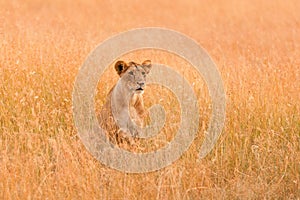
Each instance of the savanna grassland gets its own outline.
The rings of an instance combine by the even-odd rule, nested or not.
[[[300,193],[300,2],[296,0],[286,1],[249,1],[232,0],[224,1],[176,1],[78,1],[40,0],[8,1],[0,0],[0,199],[300,199]],[[197,160],[197,156],[210,115],[211,105],[207,90],[201,76],[195,74],[188,63],[175,55],[155,50],[150,50],[130,53],[121,59],[141,62],[146,59],[171,66],[186,77],[195,90],[199,105],[199,110],[202,116],[198,136],[186,153],[172,165],[158,171],[142,174],[127,174],[108,168],[96,160],[86,149],[77,135],[72,113],[72,91],[77,72],[87,56],[97,45],[112,35],[135,28],[148,26],[163,27],[176,30],[193,38],[207,50],[217,65],[223,80],[226,92],[226,123],[222,134],[212,152],[202,160]],[[169,91],[149,86],[145,91],[146,107],[154,103],[162,103],[166,109],[168,123],[161,138],[171,140],[173,131],[178,127],[178,103]],[[110,65],[99,83],[99,90],[96,100],[96,110],[101,109],[107,93],[119,78]]]

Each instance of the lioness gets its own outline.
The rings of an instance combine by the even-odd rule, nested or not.
[[[106,130],[109,137],[112,142],[119,144],[125,140],[127,143],[132,144],[134,137],[138,136],[139,132],[144,125],[144,119],[147,115],[147,111],[144,107],[143,97],[142,95],[144,91],[146,83],[146,76],[150,71],[152,66],[150,60],[145,60],[142,64],[138,64],[134,62],[125,63],[124,61],[117,61],[115,64],[115,69],[120,78],[114,87],[110,91],[107,97],[107,101],[100,113],[100,117],[101,127]]]

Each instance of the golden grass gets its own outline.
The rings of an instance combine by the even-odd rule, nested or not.
[[[96,1],[5,1],[1,0],[0,5],[0,199],[7,199],[256,199],[300,199],[300,45],[300,1],[244,1],[232,0],[219,2],[215,0],[207,2],[194,1],[162,1],[158,4],[149,0],[128,2]],[[134,28],[146,26],[159,26],[174,29],[192,37],[207,49],[218,66],[225,84],[227,97],[227,116],[224,132],[213,151],[204,160],[196,161],[197,152],[201,143],[203,133],[210,115],[209,100],[206,90],[200,77],[193,77],[191,72],[187,71],[186,76],[190,82],[195,81],[196,94],[199,99],[200,110],[204,117],[199,137],[182,157],[172,165],[156,172],[141,174],[127,174],[108,168],[100,163],[89,154],[77,136],[72,117],[72,106],[71,97],[73,84],[79,68],[89,53],[99,43],[111,35]],[[146,59],[170,65],[183,73],[188,65],[174,56],[162,52],[150,51],[124,56],[139,61]],[[116,75],[104,88],[104,93],[118,79]],[[97,102],[104,102],[105,94],[99,93]],[[148,98],[147,107],[152,103]]]

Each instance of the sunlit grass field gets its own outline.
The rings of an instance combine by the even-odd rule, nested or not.
[[[241,1],[237,0],[221,1],[138,1],[62,1],[56,0],[8,1],[0,0],[0,199],[258,199],[300,199],[300,2],[296,0],[290,1]],[[135,28],[148,26],[163,27],[181,32],[193,38],[207,50],[217,65],[223,80],[226,92],[226,123],[221,136],[212,152],[202,160],[196,160],[211,113],[211,105],[207,89],[200,75],[194,73],[192,67],[184,60],[172,54],[156,50],[139,51],[124,55],[121,60],[140,62],[149,58],[152,62],[169,65],[183,75],[192,85],[198,100],[201,117],[198,136],[189,149],[181,158],[171,165],[158,171],[142,174],[126,174],[107,167],[98,162],[86,149],[77,135],[72,113],[72,91],[77,72],[87,56],[97,45],[112,35]],[[149,85],[145,92],[145,103],[148,108],[154,103],[161,103],[165,107],[168,120],[164,132],[157,136],[170,142],[179,123],[178,102],[169,91]],[[96,111],[100,110],[107,94],[118,78],[111,65],[99,80],[98,91],[95,101]]]

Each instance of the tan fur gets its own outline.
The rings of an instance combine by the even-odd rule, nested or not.
[[[128,64],[123,61],[118,61],[115,65],[115,69],[120,78],[114,87],[110,91],[107,97],[107,102],[103,107],[99,116],[100,124],[101,127],[106,130],[107,134],[112,142],[119,144],[124,142],[124,139],[128,143],[132,143],[134,137],[138,136],[140,128],[144,127],[144,120],[147,115],[147,112],[144,106],[143,98],[142,94],[146,83],[146,76],[149,72],[151,68],[151,61],[147,60],[142,63],[143,64],[139,64],[132,62],[128,63]],[[117,111],[116,113],[120,114],[120,121],[121,127],[118,127],[115,120],[113,116],[112,105],[115,105]],[[126,110],[129,110],[131,120],[139,127],[135,128],[128,119],[126,114],[124,114]]]

